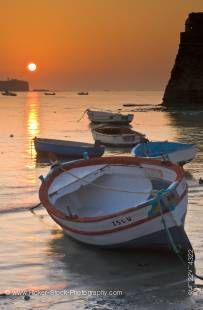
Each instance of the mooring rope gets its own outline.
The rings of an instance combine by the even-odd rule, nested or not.
[[[180,251],[176,245],[174,240],[166,223],[163,213],[160,197],[158,197],[158,199],[159,207],[163,225],[168,237],[169,241],[174,252],[177,255],[181,262],[184,266],[184,267],[188,268],[188,267],[185,261],[182,256]],[[193,276],[201,280],[203,280],[203,276],[201,276],[197,275],[193,270]],[[193,248],[192,251],[194,252]],[[171,212],[170,209],[169,212]]]
[[[78,123],[81,119],[82,121],[82,119],[88,110],[87,108],[83,113],[82,115],[77,121]]]
[[[159,208],[162,220],[161,220],[163,224],[165,230],[167,234],[169,241],[174,252],[179,258],[181,262],[182,262],[184,266],[186,266],[185,262],[182,256],[181,255],[180,251],[177,247],[174,241],[169,229],[167,225],[164,217],[162,208],[160,198],[159,201],[159,207],[161,208]]]

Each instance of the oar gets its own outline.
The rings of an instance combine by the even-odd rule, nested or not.
[[[83,112],[82,116],[76,121],[78,122],[83,118],[86,113],[88,109],[87,109]]]
[[[48,155],[49,160],[52,165],[57,163],[58,162],[57,160],[57,156],[53,153],[50,152]],[[34,213],[33,211],[37,208],[41,206],[43,206],[41,202],[39,202],[39,203],[31,207],[30,210],[33,214]]]
[[[33,206],[29,209],[33,214],[33,210],[41,206],[43,206],[41,202],[40,202],[34,206]]]

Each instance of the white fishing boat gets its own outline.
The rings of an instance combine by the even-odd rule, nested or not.
[[[128,124],[131,122],[132,122],[134,115],[132,114],[124,114],[120,113],[120,111],[116,113],[109,111],[98,111],[87,109],[87,114],[90,121],[94,123],[101,123],[120,124]]]
[[[5,91],[1,93],[3,94],[1,95],[6,96],[17,96],[17,94],[8,90]]]
[[[52,96],[57,94],[54,92],[47,91],[49,92],[45,92],[44,95],[50,95],[48,96],[52,95]]]
[[[187,207],[187,185],[182,167],[176,165],[155,160],[119,156],[117,157],[107,157],[82,160],[57,166],[51,170],[47,177],[43,179],[39,192],[39,196],[41,201],[54,221],[71,237],[84,243],[104,247],[131,247],[157,249],[168,249],[171,241],[185,253],[191,245],[184,230],[184,224]]]
[[[105,125],[107,126],[102,125],[94,128],[92,128],[92,133],[94,140],[98,142],[99,143],[109,146],[124,147],[130,147],[142,142],[147,141],[146,136],[143,134],[139,132],[132,130],[130,127],[126,126],[121,126]]]

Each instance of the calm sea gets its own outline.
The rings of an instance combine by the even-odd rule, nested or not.
[[[93,142],[88,120],[84,112],[88,108],[98,108],[116,110],[133,111],[135,116],[132,124],[135,129],[146,134],[150,140],[168,140],[194,143],[198,145],[199,151],[195,160],[185,166],[189,190],[189,202],[186,223],[186,230],[196,253],[196,273],[203,275],[203,185],[199,185],[198,181],[203,175],[203,112],[185,111],[163,112],[153,109],[161,102],[162,92],[107,92],[92,92],[87,96],[79,96],[74,92],[58,92],[56,96],[46,96],[42,93],[33,92],[20,94],[16,97],[10,97],[0,96],[0,225],[1,229],[0,238],[0,292],[11,293],[10,297],[0,297],[0,309],[139,309],[199,309],[203,303],[203,293],[200,280],[196,281],[197,286],[192,296],[188,296],[188,289],[185,274],[187,273],[175,257],[156,253],[145,253],[109,251],[100,250],[79,244],[64,236],[61,230],[47,215],[43,209],[37,211],[35,216],[29,211],[29,207],[38,203],[39,174],[45,175],[49,168],[46,164],[37,162],[32,140],[36,136],[40,137],[64,139],[89,142]],[[103,295],[87,295],[87,290],[122,290],[123,296],[109,295],[109,291]],[[16,296],[20,290],[27,290],[35,292],[28,301],[23,300],[23,296]],[[123,108],[124,103],[138,104],[132,108]],[[120,154],[121,150],[106,150],[113,155]],[[48,291],[43,295],[44,290]]]

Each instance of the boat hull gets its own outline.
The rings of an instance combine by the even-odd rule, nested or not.
[[[70,222],[62,220],[51,214],[50,214],[53,218],[63,229],[65,233],[78,241],[88,244],[103,247],[118,248],[127,247],[148,249],[152,249],[156,250],[161,249],[170,249],[170,242],[162,221],[162,216],[158,215],[151,217],[144,217],[144,215],[149,213],[151,206],[147,206],[141,210],[137,210],[137,212],[130,212],[123,216],[119,216],[112,219],[108,220],[92,225],[88,225],[84,226],[84,222],[80,225],[74,224]],[[188,246],[189,244],[183,232],[184,230],[184,223],[187,207],[187,195],[185,194],[183,198],[176,207],[172,214],[169,212],[164,214],[164,219],[170,231],[170,233],[183,252],[188,250]]]
[[[127,125],[131,122],[132,122],[134,116],[135,115],[131,114],[123,115],[125,114],[107,112],[95,111],[88,110],[87,113],[89,119],[92,123],[99,124],[106,123],[110,124]]]
[[[144,140],[146,140],[144,135],[134,132],[136,133],[120,134],[106,134],[98,132],[97,129],[92,129],[92,134],[95,141],[99,142],[99,143],[107,146],[118,147],[130,147],[135,145],[139,143]]]
[[[165,230],[162,230],[158,232],[153,233],[149,235],[123,242],[114,244],[102,245],[94,244],[82,241],[80,239],[76,238],[72,235],[65,229],[63,229],[64,233],[69,237],[79,242],[105,249],[130,249],[145,250],[160,251],[169,252],[167,251],[174,252],[171,245],[167,234]],[[192,250],[193,248],[185,231],[183,227],[172,227],[169,231],[173,239],[178,246],[179,249],[182,254],[187,254],[188,250]]]
[[[88,157],[99,157],[103,155],[105,149],[104,146],[97,146],[88,144],[86,145],[81,143],[81,145],[76,143],[72,145],[67,145],[66,141],[59,144],[55,141],[47,141],[42,139],[42,140],[35,138],[34,141],[35,149],[39,156],[45,157],[49,155],[51,153],[55,154],[60,157],[69,158],[74,159],[83,158],[85,153],[88,154]]]
[[[162,160],[164,159],[176,164],[183,165],[187,163],[188,163],[194,159],[197,153],[197,148],[195,145],[191,145],[186,148],[170,152],[164,152],[164,150],[161,152],[160,150],[160,155],[155,154],[154,156],[150,156],[150,151],[148,155],[147,152],[147,147],[148,143],[146,143],[146,154],[143,154],[142,156],[137,153],[137,148],[138,150],[139,145],[134,148],[133,147],[132,154],[135,156],[142,158],[148,158]]]
[[[123,248],[127,247],[149,249],[161,249],[165,250],[171,248],[171,238],[173,238],[175,244],[182,252],[186,252],[191,246],[187,236],[184,231],[184,223],[187,210],[188,196],[188,191],[183,169],[170,163],[163,163],[156,160],[142,159],[130,157],[105,157],[92,160],[81,161],[76,163],[64,164],[62,169],[58,168],[49,174],[40,187],[40,199],[42,203],[46,208],[49,214],[57,224],[61,226],[65,233],[76,240],[86,244],[103,247],[116,248]],[[154,181],[155,177],[158,183],[160,178],[168,181],[166,189],[158,189],[158,192],[153,193],[153,188],[159,188],[159,185],[153,185],[149,182],[149,178]],[[94,182],[98,179],[103,182],[103,187]],[[93,183],[94,187],[88,187],[87,182]],[[129,184],[125,178],[126,174],[129,178]],[[114,178],[117,171],[117,176],[114,180]],[[134,191],[136,188],[136,196]]]

